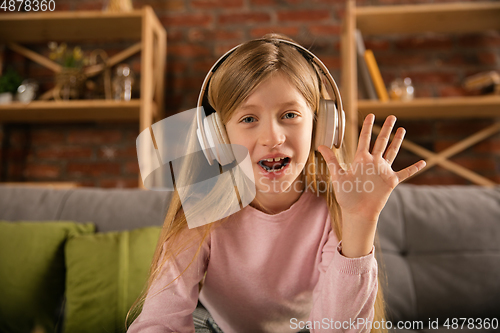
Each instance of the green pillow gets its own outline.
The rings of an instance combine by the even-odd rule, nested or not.
[[[66,283],[66,307],[64,331],[73,333],[84,332],[124,332],[126,314],[145,287],[147,280],[150,266],[159,236],[161,227],[148,227],[129,231],[118,232],[100,233],[75,237],[68,240],[65,249],[65,254],[67,270]]]
[[[46,332],[54,332],[58,313],[61,304],[64,291],[65,276],[64,257],[64,244],[69,236],[94,232],[95,226],[90,223],[78,223],[65,221],[49,222],[12,222],[0,221],[0,332],[31,332],[35,325],[44,328]]]

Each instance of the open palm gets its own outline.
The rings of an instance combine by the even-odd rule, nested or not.
[[[364,120],[359,139],[358,147],[352,163],[344,169],[339,164],[332,150],[325,146],[321,146],[317,149],[323,156],[328,165],[337,201],[341,207],[343,214],[358,215],[369,221],[376,221],[393,189],[401,182],[425,167],[425,161],[421,160],[398,172],[392,171],[392,164],[398,154],[405,132],[404,128],[398,128],[391,144],[387,146],[396,118],[395,116],[388,116],[378,136],[371,153],[369,151],[373,125],[375,116],[370,113]]]

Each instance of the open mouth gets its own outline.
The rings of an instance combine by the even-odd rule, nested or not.
[[[264,160],[260,160],[258,163],[265,171],[270,172],[277,172],[285,168],[290,162],[290,158],[288,157],[283,157],[285,158],[270,159]]]

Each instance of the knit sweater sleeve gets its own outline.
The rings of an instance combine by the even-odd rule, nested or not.
[[[378,282],[377,278],[378,270],[377,263],[374,255],[375,247],[368,255],[357,258],[347,258],[341,254],[342,244],[331,229],[327,242],[324,246],[319,267],[320,273],[319,280],[313,291],[313,307],[308,320],[312,323],[311,332],[370,332],[370,323],[374,317],[374,306],[378,288]]]
[[[204,241],[198,255],[196,255],[200,241],[190,242],[187,248],[165,264],[157,280],[153,282],[148,292],[142,311],[129,328],[127,333],[156,333],[179,332],[195,332],[192,314],[197,305],[199,292],[198,284],[203,277],[207,267],[210,248],[210,235]],[[197,229],[186,229],[178,242],[181,246],[185,242],[180,239],[188,239],[186,235]],[[166,247],[164,244],[160,263],[166,251]]]

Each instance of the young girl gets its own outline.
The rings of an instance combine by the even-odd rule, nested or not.
[[[142,311],[127,332],[194,332],[193,314],[199,302],[205,307],[223,332],[297,332],[303,329],[319,332],[386,332],[382,323],[385,318],[383,298],[378,282],[378,271],[374,243],[378,217],[391,192],[399,183],[424,167],[426,162],[421,161],[396,173],[391,167],[403,140],[404,129],[399,127],[391,144],[386,148],[396,119],[392,116],[387,118],[371,152],[370,141],[374,114],[365,117],[354,159],[343,168],[346,151],[321,145],[316,152],[313,145],[318,104],[325,92],[317,71],[308,59],[294,46],[277,41],[286,37],[273,34],[244,44],[231,53],[214,73],[209,84],[208,101],[219,114],[231,144],[242,145],[248,149],[255,178],[256,196],[251,204],[222,220],[192,229],[188,228],[178,192],[174,192],[153,261],[147,290],[141,299]],[[279,171],[270,170],[276,158],[285,158],[288,163]],[[214,204],[207,198],[207,207]]]

